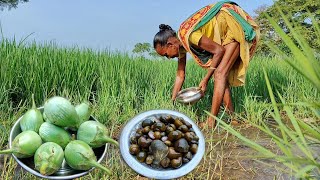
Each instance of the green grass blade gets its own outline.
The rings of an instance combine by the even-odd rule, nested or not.
[[[293,114],[291,110],[288,106],[285,105],[284,108],[289,118],[291,123],[296,131],[292,132],[290,137],[292,138],[295,143],[306,156],[313,161],[314,161],[314,158],[312,154],[308,148],[308,145],[301,130],[299,125],[298,124],[296,119]],[[283,98],[279,95],[283,104],[285,103]]]
[[[270,82],[265,70],[263,70],[266,82],[267,83],[267,87],[271,101],[272,104],[274,109],[274,114],[275,114],[274,118],[277,123],[278,123],[282,136],[282,137],[286,143],[288,143],[288,139],[287,134],[288,133],[290,132],[286,126],[283,123],[281,119],[280,113],[276,102],[275,97],[272,90]]]
[[[234,130],[231,126],[227,124],[222,120],[218,118],[216,118],[220,125],[229,132],[237,137],[250,147],[256,150],[264,155],[264,157],[269,158],[275,157],[276,155],[269,150],[258,144],[245,137],[238,132]],[[208,115],[210,115],[209,111],[208,113],[207,111]]]
[[[304,167],[296,173],[295,177],[298,178],[304,177],[308,174],[311,173],[309,172],[317,168],[317,166],[312,165],[308,165]]]
[[[266,16],[274,28],[275,30],[280,36],[286,44],[290,49],[292,53],[296,60],[296,63],[291,60],[287,60],[286,62],[293,67],[300,73],[307,78],[315,85],[318,90],[320,90],[320,75],[318,72],[320,68],[320,64],[314,58],[307,58],[302,52],[294,43],[291,39],[281,28],[267,13]]]
[[[312,137],[313,137],[320,141],[320,137],[319,126],[315,126],[311,124],[308,124],[302,121],[298,121],[299,126],[304,129],[304,133],[305,133],[311,136]]]

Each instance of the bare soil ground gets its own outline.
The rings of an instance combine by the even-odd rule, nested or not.
[[[197,169],[193,173],[198,175],[197,171],[205,172],[200,175],[194,176],[194,179],[211,179],[254,179],[258,180],[275,179],[290,179],[279,169],[286,168],[279,164],[271,160],[257,160],[258,153],[254,150],[243,144],[240,140],[229,134],[223,131],[219,133],[220,132],[213,133],[208,130],[203,132],[207,140],[206,147],[206,156],[204,157],[202,162]],[[242,125],[237,127],[243,135],[263,146],[274,151],[277,151],[269,137],[267,137],[256,129],[247,125]],[[180,178],[184,180],[188,178]]]

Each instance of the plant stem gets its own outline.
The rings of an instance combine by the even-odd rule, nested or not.
[[[10,154],[14,152],[14,150],[12,149],[6,149],[8,150],[4,150],[0,151],[0,154]]]
[[[115,140],[111,138],[107,137],[105,137],[104,140],[106,143],[110,143],[116,145],[118,147],[119,147],[119,143]]]
[[[32,94],[32,108],[35,109],[36,109],[35,101],[34,98],[34,94]]]
[[[104,171],[109,175],[111,175],[112,174],[110,170],[107,168],[98,163],[99,162],[93,161],[89,161],[90,165],[91,165],[98,168],[102,169]]]

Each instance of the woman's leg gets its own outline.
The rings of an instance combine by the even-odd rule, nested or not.
[[[229,84],[227,83],[224,94],[223,98],[223,102],[226,109],[226,112],[230,115],[232,115],[234,111],[234,109],[232,101],[231,90]]]
[[[228,85],[228,76],[231,69],[233,65],[238,58],[240,53],[240,47],[238,42],[233,42],[224,46],[225,50],[225,53],[220,63],[214,73],[214,89],[213,93],[212,102],[211,114],[215,116],[217,116],[219,112],[221,103],[224,98],[229,108],[232,104],[231,98],[231,94],[230,89]],[[209,116],[207,123],[208,126],[211,127],[215,126],[215,120],[213,117]],[[226,90],[228,92],[225,94]]]

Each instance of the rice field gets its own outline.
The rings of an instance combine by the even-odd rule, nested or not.
[[[40,44],[33,43],[29,44],[20,43],[14,40],[2,39],[0,45],[0,149],[7,148],[10,129],[16,120],[32,106],[31,97],[34,93],[36,106],[42,106],[46,99],[56,95],[66,97],[76,104],[86,100],[90,101],[93,108],[93,116],[109,127],[110,134],[114,139],[118,137],[124,124],[138,113],[153,109],[168,109],[180,111],[198,123],[207,119],[206,111],[210,111],[213,88],[212,80],[208,86],[206,95],[201,101],[192,106],[186,106],[174,103],[170,100],[177,66],[177,61],[161,60],[151,60],[134,57],[124,52],[94,51],[90,49],[70,48],[59,48],[54,43]],[[233,101],[238,118],[246,122],[251,122],[235,128],[240,132],[244,133],[246,137],[273,151],[278,152],[277,148],[271,140],[261,134],[259,130],[255,129],[251,124],[268,123],[272,116],[273,108],[264,73],[265,71],[270,81],[270,87],[275,93],[279,93],[288,104],[301,101],[306,102],[319,102],[320,97],[319,92],[310,82],[291,67],[286,64],[282,58],[275,56],[268,57],[256,55],[251,62],[247,76],[245,86],[232,88]],[[207,144],[206,154],[202,161],[196,169],[181,179],[236,179],[244,177],[248,179],[286,179],[292,177],[288,169],[281,164],[249,157],[256,153],[222,128],[218,127],[213,130],[203,130]],[[113,176],[106,176],[101,170],[95,170],[90,174],[78,179],[144,179],[127,167],[121,158],[118,149],[111,148],[102,164],[113,170]],[[1,175],[2,179],[37,179],[37,177],[23,171],[9,155],[0,155],[0,161]],[[183,88],[197,86],[206,72],[192,61],[188,61],[186,69],[186,78]],[[320,121],[311,109],[304,106],[295,106],[292,113],[298,118],[307,121]],[[228,118],[222,112],[220,117],[224,122],[228,122]],[[283,119],[288,119],[288,114],[281,114]],[[274,97],[277,102],[281,101],[281,97]]]

